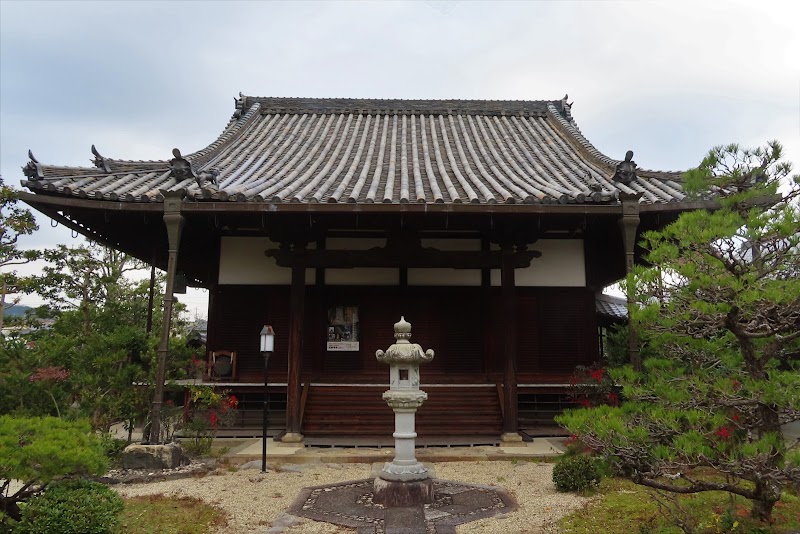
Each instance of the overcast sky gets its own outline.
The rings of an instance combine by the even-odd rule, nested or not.
[[[125,159],[170,159],[173,146],[188,154],[209,144],[217,137],[233,112],[233,97],[240,92],[256,96],[503,99],[560,99],[566,92],[574,103],[572,113],[587,138],[606,155],[620,160],[630,148],[639,167],[679,171],[696,165],[711,146],[732,142],[753,146],[775,138],[784,144],[789,161],[800,162],[800,2],[735,1],[567,2],[277,2],[151,1],[93,2],[0,0],[0,171],[5,182],[18,187],[29,148],[43,164],[90,165],[92,143],[106,157]],[[46,217],[39,216],[40,232],[23,242],[25,248],[77,243],[62,226],[52,230]],[[205,314],[206,296],[195,292],[183,298],[192,310]]]

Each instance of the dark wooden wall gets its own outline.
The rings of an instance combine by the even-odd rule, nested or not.
[[[240,381],[262,382],[263,378],[263,363],[259,351],[260,329],[266,324],[272,325],[276,333],[275,350],[269,362],[270,381],[286,381],[289,323],[289,286],[251,286],[221,285],[214,288],[211,300],[213,306],[209,314],[209,336],[207,347],[208,351],[224,349],[237,351],[237,373]]]
[[[306,297],[303,369],[304,380],[341,383],[381,383],[387,381],[388,369],[375,360],[376,349],[386,349],[393,341],[393,324],[403,315],[413,326],[412,341],[437,352],[434,360],[422,368],[423,382],[448,383],[498,382],[502,380],[502,329],[504,319],[500,313],[499,288],[485,289],[477,287],[373,287],[330,286],[308,288]],[[523,383],[564,381],[576,365],[590,364],[598,355],[593,293],[585,288],[517,288],[518,354],[518,381]],[[217,287],[212,298],[214,309],[210,315],[209,350],[224,349],[237,350],[239,380],[258,382],[262,379],[262,361],[258,352],[258,335],[263,324],[271,324],[276,332],[275,352],[270,362],[270,381],[285,381],[287,368],[289,289],[283,286],[246,286],[229,285]],[[327,309],[336,305],[358,305],[361,335],[359,352],[326,352]]]

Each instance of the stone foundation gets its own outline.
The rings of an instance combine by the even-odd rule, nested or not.
[[[509,433],[503,433],[500,437],[501,442],[500,445],[504,447],[526,447],[527,445],[523,440],[522,436],[515,432]]]
[[[434,490],[433,481],[430,479],[406,482],[388,481],[379,477],[374,479],[373,494],[373,502],[388,507],[409,507],[432,503],[434,500]]]
[[[289,447],[304,448],[304,435],[299,433],[285,433],[281,438],[279,442],[276,442],[276,445]]]

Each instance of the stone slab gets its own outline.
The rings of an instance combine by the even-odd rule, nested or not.
[[[479,446],[471,447],[432,447],[416,449],[416,458],[427,467],[433,462],[466,461],[506,461],[514,459],[530,459],[538,457],[552,457],[561,455],[564,448],[559,446],[563,439],[557,438],[537,438],[532,442],[524,443],[524,447]],[[267,450],[269,461],[276,464],[281,463],[306,464],[311,463],[370,463],[380,462],[381,466],[392,459],[394,450],[364,447],[358,448],[332,447],[307,447],[300,449],[275,447],[273,441],[269,439]],[[232,447],[225,457],[228,462],[237,465],[253,460],[261,460],[261,439],[254,438]]]
[[[386,534],[426,534],[427,530],[423,508],[419,506],[413,507],[400,507],[388,508],[385,512],[385,530]]]
[[[230,456],[254,456],[261,457],[263,444],[261,439],[257,439],[250,442],[246,443],[235,449],[231,450],[228,454]],[[292,443],[291,446],[283,446],[279,448],[280,442],[274,442],[271,438],[267,438],[267,457],[279,457],[295,453],[303,448]]]
[[[544,438],[535,438],[530,442],[524,442],[520,445],[508,446],[501,445],[498,449],[507,454],[519,456],[541,457],[546,456],[553,456],[563,454],[564,449],[558,447],[556,443],[559,440],[552,440]]]

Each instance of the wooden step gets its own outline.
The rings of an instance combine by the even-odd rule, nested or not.
[[[341,435],[362,436],[391,435],[394,429],[394,413],[381,397],[387,387],[363,386],[312,386],[309,391],[302,430],[308,436],[326,436]],[[428,399],[417,412],[416,426],[419,437],[430,436],[499,435],[502,428],[502,419],[499,401],[494,387],[474,387],[453,386],[427,388]]]

